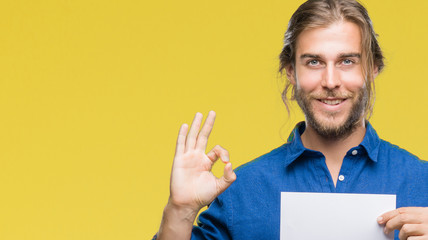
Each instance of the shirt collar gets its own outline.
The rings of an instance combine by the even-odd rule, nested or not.
[[[301,135],[305,129],[305,122],[299,122],[295,127],[289,136],[287,142],[288,150],[285,161],[287,166],[297,159],[301,155],[305,152],[310,152],[314,153],[314,151],[304,147],[301,139]],[[363,147],[366,151],[369,157],[373,162],[377,162],[378,157],[380,140],[376,132],[370,123],[367,120],[366,125],[366,132],[362,142],[359,146]]]
[[[377,162],[378,158],[379,148],[381,140],[375,130],[372,126],[367,120],[366,122],[366,131],[365,136],[363,140],[360,145],[361,146],[365,149],[369,157],[372,161]]]

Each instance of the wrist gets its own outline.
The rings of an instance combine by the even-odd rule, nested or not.
[[[193,226],[193,223],[200,209],[195,207],[187,206],[180,205],[175,203],[170,199],[164,209],[164,215],[167,215],[173,217],[173,219],[177,219],[177,220],[185,222],[190,222]]]
[[[163,216],[160,228],[156,238],[159,240],[173,239],[176,240],[186,240],[190,239],[191,234],[193,226],[193,223],[196,217],[198,212],[196,210],[196,214],[192,208],[181,207],[174,204],[169,201],[164,209]]]

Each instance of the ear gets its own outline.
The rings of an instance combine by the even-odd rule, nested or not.
[[[374,79],[378,76],[379,72],[379,70],[378,66],[375,66],[373,70],[373,79]]]
[[[288,64],[290,65],[286,66],[286,73],[287,77],[292,85],[296,85],[295,72],[293,65],[294,64]]]

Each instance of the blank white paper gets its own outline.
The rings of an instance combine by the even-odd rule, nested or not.
[[[349,194],[327,193],[311,193],[281,192],[281,207],[280,240],[343,240],[388,240],[393,239],[393,233],[385,235],[383,231],[384,226],[377,224],[377,217],[386,212],[396,208],[396,195],[366,194]]]

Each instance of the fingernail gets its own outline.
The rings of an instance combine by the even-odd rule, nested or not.
[[[381,216],[377,218],[377,220],[380,224],[383,220],[383,216],[382,218]]]
[[[384,228],[384,232],[385,234],[389,234],[389,230],[388,232],[387,228]]]

